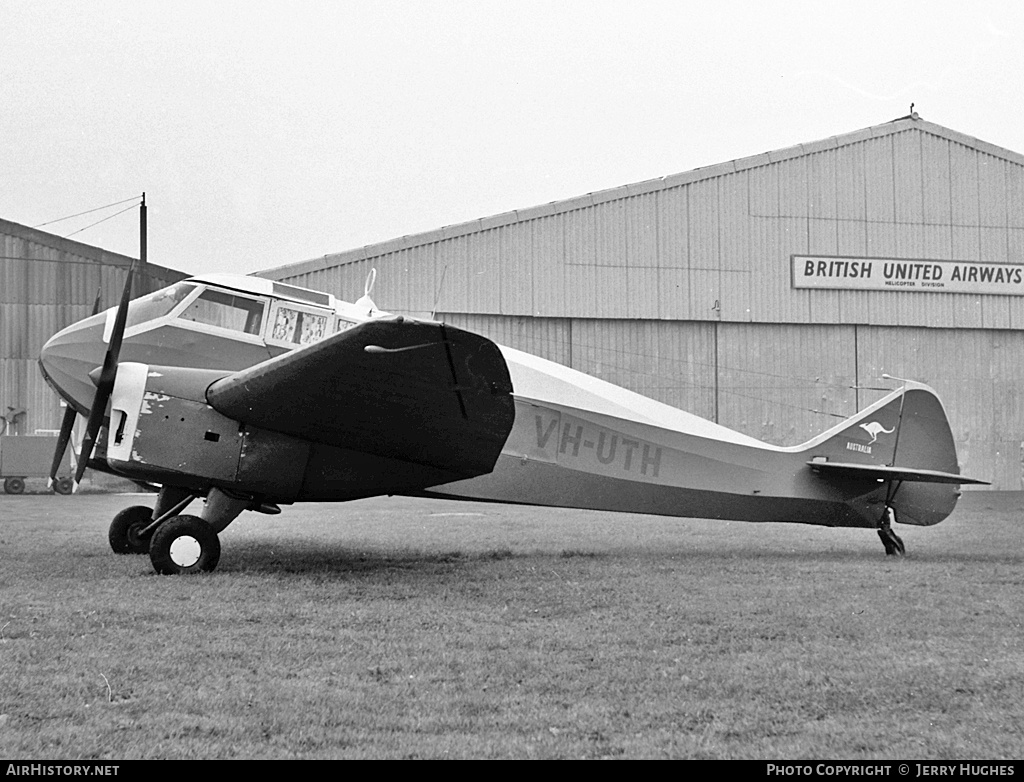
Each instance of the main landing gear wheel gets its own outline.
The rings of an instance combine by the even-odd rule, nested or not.
[[[108,539],[113,552],[120,554],[144,554],[148,552],[150,541],[148,536],[144,538],[139,534],[152,522],[152,512],[150,508],[143,506],[132,506],[121,511],[114,518],[109,528]]]
[[[4,480],[4,491],[8,494],[22,494],[25,490],[25,482],[23,478],[19,477],[9,477]]]
[[[150,542],[149,552],[152,563],[157,572],[164,575],[187,574],[213,571],[218,563],[220,555],[220,545],[218,536],[207,522],[196,516],[183,515],[174,517],[160,524],[154,533]]]
[[[892,529],[890,520],[893,515],[891,508],[887,508],[880,521],[877,532],[885,548],[886,556],[905,556],[905,547],[903,541]]]
[[[54,491],[58,494],[65,495],[70,495],[73,491],[73,482],[71,478],[63,477],[56,480],[53,486]]]

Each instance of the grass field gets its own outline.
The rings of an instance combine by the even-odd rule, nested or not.
[[[156,576],[147,557],[116,556],[107,549],[106,528],[115,511],[151,497],[0,495],[0,758],[112,758],[774,758],[999,759],[1024,757],[1024,493],[968,493],[951,519],[932,529],[897,527],[909,550],[906,559],[887,558],[873,531],[697,521],[558,510],[384,498],[342,505],[295,506],[276,518],[246,514],[221,535],[224,552],[217,572],[191,578]]]

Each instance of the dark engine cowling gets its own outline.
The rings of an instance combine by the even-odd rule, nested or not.
[[[256,429],[218,413],[205,400],[206,388],[215,380],[229,374],[222,371],[159,366],[127,362],[120,364],[112,398],[106,457],[110,468],[129,477],[199,489],[215,485],[286,501],[299,497],[309,453],[309,444],[289,436]]]
[[[111,402],[111,414],[106,456],[109,468],[134,479],[189,488],[203,493],[212,485],[279,502],[348,500],[385,494],[411,492],[453,480],[451,472],[397,458],[308,440],[259,427],[223,415],[206,402],[206,391],[212,383],[231,374],[223,371],[160,366],[128,362],[120,363]],[[319,411],[305,408],[303,414],[315,419]]]

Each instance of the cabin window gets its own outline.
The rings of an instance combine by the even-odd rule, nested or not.
[[[263,302],[212,289],[207,289],[181,313],[180,319],[258,336],[262,324],[264,308]]]
[[[312,344],[321,340],[327,335],[328,316],[288,307],[282,304],[278,306],[270,338],[275,341],[303,345]]]

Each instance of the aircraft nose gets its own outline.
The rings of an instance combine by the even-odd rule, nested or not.
[[[106,346],[103,340],[103,335],[106,313],[100,313],[70,326],[59,332],[48,340],[42,348],[39,361],[42,374],[63,398],[83,414],[87,412],[97,389],[89,377],[89,372],[102,365]]]

